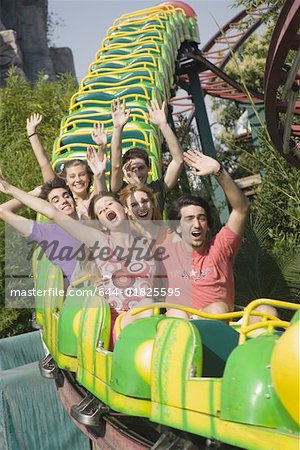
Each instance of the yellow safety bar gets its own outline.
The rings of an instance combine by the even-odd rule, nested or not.
[[[160,23],[162,20],[166,22],[162,26],[165,32],[171,31],[178,34],[179,37],[180,35],[183,40],[185,35],[183,30],[179,29],[179,27],[185,27],[185,24],[183,20],[183,16],[178,15],[174,13],[171,16],[164,13],[160,13],[159,15],[154,15],[148,16],[147,21],[141,20],[139,21],[125,21],[116,28],[122,29],[120,28],[124,27],[139,26],[141,31],[144,29],[143,26],[148,23],[146,22],[151,20],[156,21],[160,20]],[[170,20],[170,16],[173,19],[173,24]],[[145,30],[150,27],[145,25]],[[153,25],[154,28],[158,25]],[[161,25],[158,26],[161,27]]]
[[[151,28],[160,29],[165,29],[165,27],[163,23],[160,18],[154,16],[156,21],[160,23],[155,25],[151,24],[147,26],[140,28],[140,31],[147,31],[151,26]],[[107,31],[106,35],[108,36],[123,28],[124,27],[126,27],[126,23],[125,25],[121,24],[123,25],[116,26],[112,25]],[[132,23],[131,21],[129,26],[137,26],[145,24],[145,20],[138,20],[133,22]]]
[[[81,116],[77,116],[77,118],[75,119],[66,121],[63,125],[61,125],[60,131],[60,135],[62,135],[62,133],[66,132],[72,128],[76,128],[77,124],[82,123],[93,126],[95,123],[100,122],[104,124],[112,124],[112,120],[111,116],[110,118],[106,120],[101,120],[99,117],[99,120],[91,119],[87,119],[85,114]],[[148,119],[148,118],[145,113],[144,115],[143,115],[136,113],[133,112],[129,115],[133,122],[138,120],[135,119],[141,119],[147,123]],[[108,113],[105,115],[109,115],[109,111]]]
[[[61,130],[66,129],[64,128],[72,126],[73,122],[83,122],[88,121],[89,123],[92,122],[94,123],[98,121],[105,123],[107,122],[101,119],[102,116],[106,116],[111,114],[110,110],[106,110],[105,112],[98,112],[92,111],[88,114],[75,114],[71,116],[66,116],[61,126]],[[145,121],[146,122],[148,122],[148,113],[147,113],[143,110],[139,108],[137,108],[132,111],[131,112],[130,116],[133,122],[137,119],[141,119]],[[97,117],[99,116],[99,119],[89,119],[90,116]],[[112,119],[109,120],[112,121]]]
[[[84,100],[76,102],[75,103],[70,105],[69,112],[73,112],[72,111],[77,109],[82,105],[84,105],[92,102],[96,105],[108,105],[109,109],[111,104],[112,100],[98,100],[92,99],[94,100]],[[140,94],[126,94],[119,98],[121,99],[125,99],[133,98],[134,96],[134,101],[136,101],[140,99],[148,102],[152,99],[147,95],[147,96]],[[76,94],[80,96],[80,93]]]
[[[96,74],[100,71],[111,71],[112,68],[101,67],[101,64],[112,63],[124,63],[124,66],[119,69],[113,69],[116,70],[123,70],[123,67],[129,68],[132,70],[137,67],[145,69],[146,68],[151,67],[155,70],[159,69],[158,68],[158,58],[162,58],[160,56],[156,59],[152,54],[147,53],[143,54],[140,54],[137,56],[141,57],[145,56],[150,58],[153,62],[146,61],[142,61],[136,60],[131,62],[130,65],[125,66],[126,62],[125,59],[132,59],[132,55],[107,55],[95,61],[90,65],[88,70],[88,74]],[[95,70],[94,66],[97,64],[98,66]]]
[[[160,9],[158,12],[157,10],[145,15],[144,14],[142,18],[140,14],[135,14],[131,17],[126,18],[122,19],[125,15],[117,19],[113,22],[113,26],[126,26],[144,24],[151,20],[159,20],[163,19],[168,21],[170,17],[170,15],[174,16],[174,19],[176,17],[175,10],[172,6],[172,11],[167,11]]]
[[[53,151],[54,155],[60,155],[68,151],[72,151],[72,147],[80,147],[86,150],[89,145],[90,144],[82,143],[71,143],[55,149]],[[138,146],[138,144],[142,144],[148,148],[150,148],[150,143],[145,142],[139,139],[132,139],[130,138],[126,139],[122,139],[122,144],[131,143],[133,147]],[[111,144],[107,144],[107,148],[111,148]]]
[[[98,122],[98,121],[93,120],[89,119],[78,119],[63,125],[60,129],[60,134],[57,142],[65,137],[73,136],[80,135],[78,136],[85,135],[91,135],[91,134],[94,124]],[[106,125],[109,124],[111,127],[112,120],[111,118],[107,120],[103,120],[100,122]],[[86,127],[77,127],[75,126],[80,123],[81,124],[85,124],[88,126]],[[72,131],[72,133],[68,133],[73,129],[71,128],[79,128],[75,131]],[[107,131],[107,126],[106,129]]]
[[[138,46],[140,47],[131,52],[129,51],[126,53],[132,56],[131,57],[137,56],[145,53],[150,54],[156,53],[158,57],[159,56],[166,59],[169,66],[173,72],[175,65],[175,59],[174,54],[169,52],[166,44],[162,43],[158,44],[158,43],[154,41],[149,40],[140,43],[140,44],[133,43],[131,44],[127,44],[125,48],[126,50],[130,50],[130,47]],[[95,55],[95,59],[101,59],[101,55],[105,56],[105,53],[108,51],[121,49],[124,50],[124,46],[121,44],[113,44],[109,47],[101,47]],[[155,48],[147,48],[147,44],[154,45]],[[113,56],[119,56],[118,54]]]
[[[289,326],[289,322],[281,320],[271,314],[255,311],[255,308],[261,305],[268,305],[280,308],[300,310],[300,305],[283,301],[268,299],[259,299],[253,301],[246,307],[244,311],[233,312],[221,314],[214,314],[208,313],[192,308],[176,304],[160,302],[151,304],[146,306],[130,310],[130,314],[134,316],[146,310],[153,309],[155,314],[159,314],[159,310],[162,308],[172,309],[176,309],[198,317],[203,319],[220,320],[230,320],[243,317],[243,321],[239,333],[240,331],[239,345],[244,343],[246,339],[246,335],[252,331],[261,328],[265,328],[269,331],[273,331],[275,327],[286,328]],[[249,325],[249,316],[261,317],[263,321]]]
[[[158,313],[161,308],[173,309],[177,309],[185,312],[191,315],[197,316],[204,319],[219,320],[223,320],[227,321],[234,318],[240,318],[244,316],[244,311],[231,312],[227,313],[219,314],[213,314],[198,310],[194,308],[188,307],[182,305],[170,303],[161,302],[157,302],[149,305],[138,308],[138,307],[130,311],[131,315],[135,315],[146,310],[150,309],[154,309],[154,313]],[[257,311],[252,312],[252,316],[266,317],[275,320],[279,320],[275,316]]]
[[[91,135],[92,127],[86,128],[81,127],[81,128],[71,133],[61,134],[60,135],[57,139],[57,146],[60,146],[62,140],[71,136],[73,137],[80,136],[89,136]],[[135,124],[129,123],[130,124],[126,124],[123,130],[123,135],[127,136],[125,135],[126,131],[136,131],[142,134],[144,138],[145,143],[150,145],[150,129],[148,132],[142,129],[138,128]],[[107,135],[113,134],[112,133],[112,128],[106,128]],[[95,121],[89,121],[90,124],[94,125]],[[142,143],[144,141],[138,140]],[[101,122],[104,123],[106,122]]]
[[[115,89],[109,88],[97,89],[93,90],[93,94],[102,93],[107,93],[112,95],[112,96],[116,95],[114,91],[124,91],[125,87],[121,86],[123,87],[116,87]],[[145,96],[149,97],[148,96],[148,93],[147,88],[138,84],[132,84],[134,85],[130,85],[126,88],[131,89],[137,88],[143,91]],[[74,102],[74,98],[81,95],[85,95],[87,92],[83,90],[78,90],[71,98],[70,104],[72,105]],[[142,95],[144,94],[136,94],[138,95]],[[152,87],[155,88],[155,86]]]
[[[124,66],[125,68],[132,71],[135,69],[146,69],[151,70],[152,67],[154,71],[158,71],[161,75],[165,75],[167,78],[164,83],[166,83],[173,79],[173,75],[169,69],[165,60],[159,55],[153,55],[148,52],[144,53],[140,53],[137,55],[128,54],[124,55],[105,55],[99,59],[95,61],[89,66],[88,77],[90,74],[95,75],[100,72],[101,73],[109,72],[113,70],[117,72],[118,71],[124,70]],[[116,69],[102,67],[101,64],[105,64],[107,63],[119,63],[123,64],[123,67]],[[136,56],[140,58],[146,57],[152,61],[143,61],[133,58]],[[125,65],[128,59],[132,60],[129,65]],[[98,67],[94,68],[96,64]]]
[[[121,61],[127,62],[124,60],[133,59],[134,59],[134,56],[132,56],[132,52],[131,54],[115,55],[110,54],[106,55],[101,55],[101,57],[97,58],[90,64],[89,69],[90,71],[91,66],[94,64],[98,64],[110,62],[117,62]],[[145,50],[145,54],[140,54],[139,52],[139,57],[144,57],[144,56],[150,59],[152,59],[152,63],[154,67],[157,67],[157,56],[152,54]],[[135,62],[139,62],[138,60]],[[149,62],[146,63],[149,64]],[[112,70],[111,67],[110,70]]]
[[[249,325],[249,321],[250,315],[253,315],[253,310],[261,305],[268,305],[277,308],[300,310],[300,305],[298,304],[277,300],[269,299],[261,298],[263,299],[257,299],[253,301],[246,306],[244,310],[243,321],[241,325],[240,332],[240,339],[239,343],[241,344],[245,342],[247,334],[252,331],[256,329],[265,327],[272,330],[275,326],[280,327],[286,328],[288,322],[281,321],[277,317],[273,317],[273,321],[268,322],[266,317],[264,315],[264,321],[255,324]]]
[[[129,33],[129,32],[118,31],[105,37],[102,43],[102,44],[106,42],[110,45],[109,42],[113,39],[125,37],[127,38],[129,37],[133,37],[137,35],[145,34],[153,32],[158,33],[158,36],[162,41],[164,38],[163,34],[167,33],[164,29],[162,32],[158,30],[153,27],[149,27],[146,31],[144,29],[140,30],[133,31]],[[157,37],[155,36],[150,36],[153,37]],[[135,42],[139,42],[141,41],[137,41]],[[146,37],[148,36],[143,36]]]
[[[110,28],[119,29],[122,27],[134,26],[138,25],[141,26],[149,21],[153,20],[155,21],[159,21],[162,27],[167,31],[167,25],[171,26],[170,19],[170,15],[173,18],[175,26],[171,27],[176,32],[180,34],[183,40],[186,33],[182,30],[178,30],[178,25],[184,25],[181,18],[176,12],[176,10],[173,10],[172,13],[166,13],[161,11],[157,14],[151,14],[141,19],[133,20],[126,20],[121,23],[117,26],[113,26]],[[184,15],[184,11],[179,8],[179,13],[180,11]],[[162,21],[162,20],[166,21],[165,26]]]
[[[161,7],[160,5],[153,7],[148,8],[134,12],[125,14],[116,19],[113,23],[113,26],[116,26],[124,21],[130,20],[130,19],[138,17],[141,21],[144,17],[145,22],[152,14],[152,16],[158,13],[165,13],[165,11],[170,12],[168,11],[172,12],[175,10],[174,6],[165,4],[165,5]]]
[[[86,81],[92,81],[94,77],[95,78],[98,78],[102,76],[105,77],[115,77],[116,74],[120,75],[124,74],[125,76],[128,72],[128,74],[133,73],[137,79],[145,79],[148,77],[145,75],[138,75],[139,70],[140,71],[147,72],[149,80],[151,80],[154,84],[155,82],[155,78],[152,71],[148,68],[141,68],[133,72],[133,70],[128,67],[114,70],[110,69],[110,73],[105,71],[102,75],[98,73],[85,76],[82,80],[80,86],[80,88],[84,86]],[[118,77],[114,79],[118,80]]]
[[[116,78],[115,81],[117,82],[100,82],[98,81],[84,86],[80,86],[80,92],[87,93],[85,92],[96,91],[93,87],[101,86],[108,86],[111,88],[123,86],[127,86],[129,89],[131,86],[135,86],[139,83],[136,83],[136,85],[132,84],[128,84],[128,79],[124,80],[120,80]],[[130,80],[134,80],[142,82],[143,82],[147,81],[155,85],[152,87],[156,87],[155,84],[154,79],[146,76],[142,76],[134,75],[130,78]],[[101,88],[101,91],[107,88]]]
[[[108,51],[119,50],[128,50],[127,54],[130,53],[132,55],[136,55],[143,51],[148,51],[153,53],[155,52],[159,54],[160,54],[160,45],[158,43],[150,39],[146,40],[148,41],[143,41],[142,43],[138,43],[134,42],[135,43],[126,44],[126,45],[125,49],[123,44],[112,44],[108,47],[105,47],[102,45],[95,55],[95,59],[99,59],[99,55],[104,54]],[[131,53],[130,50],[131,47],[137,47],[135,46],[139,46],[142,48],[139,48],[132,52]],[[148,44],[154,46],[155,48],[146,49],[146,44]]]

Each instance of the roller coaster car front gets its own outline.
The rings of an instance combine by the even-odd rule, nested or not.
[[[299,389],[294,379],[299,371],[299,356],[295,342],[295,330],[299,330],[299,319],[294,321],[282,335],[272,331],[238,345],[239,333],[227,324],[217,320],[192,320],[174,319],[161,315],[138,320],[125,328],[121,333],[112,352],[100,346],[89,349],[89,356],[79,361],[78,381],[113,410],[127,414],[147,417],[152,421],[244,448],[267,449],[296,449],[298,444],[299,420],[294,405],[295,396],[299,396]],[[289,383],[280,372],[278,366],[291,368],[291,375],[294,392],[290,392]],[[98,320],[98,331],[93,334],[101,339],[101,324]],[[286,345],[291,349],[289,356],[291,363],[286,360]]]

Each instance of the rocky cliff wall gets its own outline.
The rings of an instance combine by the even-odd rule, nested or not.
[[[12,65],[17,66],[19,72],[23,74],[29,81],[34,82],[39,71],[45,72],[51,81],[59,73],[71,72],[75,76],[75,71],[72,51],[67,47],[59,48],[49,47],[47,40],[47,22],[48,4],[47,0],[0,0],[0,84],[3,85],[8,68]]]

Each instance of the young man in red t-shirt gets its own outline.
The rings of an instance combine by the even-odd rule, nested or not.
[[[183,240],[166,246],[168,256],[164,261],[168,277],[170,295],[165,300],[169,302],[174,302],[200,310],[216,314],[225,313],[233,310],[234,304],[234,287],[233,268],[234,258],[238,251],[248,215],[249,207],[249,201],[235,183],[227,172],[218,161],[199,152],[187,151],[184,155],[185,163],[192,168],[195,175],[203,176],[214,175],[223,190],[232,209],[226,224],[212,239],[208,240],[209,231],[212,227],[212,219],[209,205],[204,199],[190,195],[184,195],[174,202],[169,210],[168,218],[173,227]],[[173,310],[168,313],[174,317]],[[182,317],[187,315],[177,312]]]

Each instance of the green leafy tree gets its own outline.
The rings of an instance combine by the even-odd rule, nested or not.
[[[0,157],[1,168],[9,181],[22,189],[28,191],[41,184],[42,180],[40,171],[26,134],[26,118],[35,112],[43,115],[44,119],[39,128],[39,132],[45,148],[51,154],[54,139],[57,135],[62,117],[66,115],[71,95],[76,91],[76,81],[72,76],[64,75],[53,82],[48,82],[45,76],[41,73],[36,84],[32,85],[16,73],[13,67],[9,73],[6,87],[0,88],[0,101],[1,105],[0,116],[0,146],[1,150]],[[2,265],[2,276],[0,318],[0,338],[26,330],[30,327],[31,311],[23,309],[9,309],[4,307],[4,265]],[[5,225],[0,222],[0,255],[1,261],[5,261],[4,241],[5,237]],[[30,218],[34,218],[34,212],[24,209],[23,214]],[[1,204],[9,199],[5,195],[0,194]]]
[[[243,111],[240,105],[218,100],[214,100],[214,108],[218,121],[222,126],[222,130],[217,137],[220,157],[232,173],[235,178],[257,173],[262,174],[262,183],[256,190],[256,194],[252,202],[252,210],[254,218],[252,222],[252,228],[248,229],[241,253],[242,257],[238,257],[236,266],[237,276],[237,300],[244,302],[248,301],[258,296],[270,296],[290,300],[299,301],[299,291],[300,267],[298,263],[300,255],[300,199],[299,192],[300,186],[299,171],[287,163],[273,148],[263,120],[259,131],[259,148],[254,148],[252,140],[238,141],[234,139],[233,132],[237,119]],[[263,93],[263,85],[264,67],[273,26],[265,30],[264,35],[251,37],[244,46],[233,59],[226,70],[231,77],[235,79],[247,89],[253,89]],[[256,223],[264,224],[263,240],[261,235],[262,225],[258,229]]]

